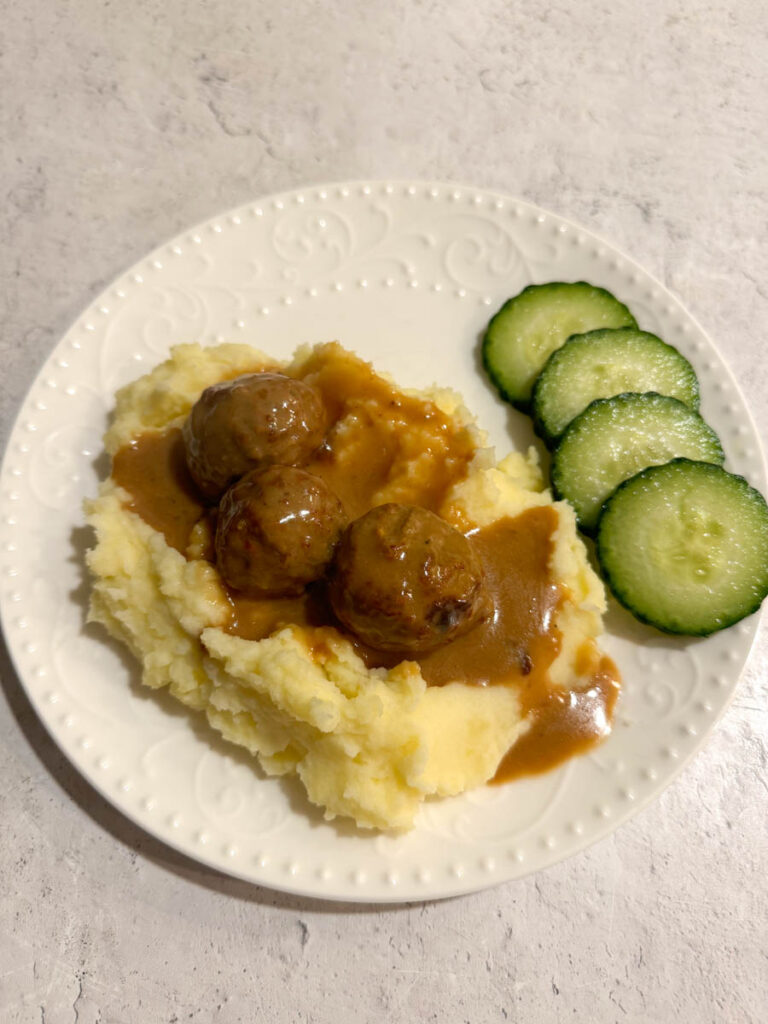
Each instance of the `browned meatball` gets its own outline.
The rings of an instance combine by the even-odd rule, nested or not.
[[[300,593],[305,585],[321,577],[332,558],[337,543],[347,521],[339,500],[322,479],[299,468],[275,465],[264,470],[250,472],[228,490],[220,503],[215,541],[216,562],[223,579],[235,589],[257,596],[265,593],[287,595]]]
[[[365,643],[378,649],[411,652],[425,651],[459,637],[491,612],[491,606],[481,566],[470,542],[464,535],[433,513],[419,507],[391,503],[376,507],[352,523],[343,535],[335,556],[329,591],[332,606],[340,621]]]
[[[245,375],[207,388],[194,405],[184,425],[183,432],[188,467],[195,482],[205,498],[214,502],[232,482],[250,470],[277,463],[292,465],[303,463],[321,443],[325,429],[325,412],[319,393],[303,382],[277,373],[266,372]]]

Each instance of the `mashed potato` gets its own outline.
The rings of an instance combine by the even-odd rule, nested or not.
[[[185,557],[129,507],[129,497],[110,476],[86,510],[97,540],[87,559],[94,581],[89,615],[129,647],[141,663],[143,684],[156,689],[167,687],[174,697],[206,718],[226,739],[248,749],[268,775],[297,774],[311,801],[324,809],[325,817],[349,816],[361,827],[392,829],[410,828],[422,800],[461,793],[492,779],[503,756],[529,727],[514,686],[470,686],[459,680],[440,686],[427,686],[416,663],[405,661],[391,669],[367,667],[342,633],[325,629],[323,645],[316,645],[301,627],[288,626],[257,642],[226,632],[229,604],[216,568],[202,557]],[[174,349],[169,360],[117,393],[115,413],[104,443],[111,456],[137,436],[181,424],[205,386],[275,362],[247,346],[225,344],[210,348],[187,344]],[[557,625],[563,640],[549,675],[554,686],[571,687],[584,681],[585,667],[578,653],[600,633],[605,601],[602,585],[589,567],[570,506],[556,502],[558,522],[550,570],[568,597],[557,609]],[[450,491],[441,512],[446,518],[480,527],[539,505],[552,505],[534,455],[511,454],[497,465],[477,432],[477,450],[466,477]],[[429,396],[445,412],[463,424],[469,419],[455,394],[437,390]],[[299,351],[289,369],[291,373],[313,354],[306,348]],[[399,466],[398,479],[410,467]]]

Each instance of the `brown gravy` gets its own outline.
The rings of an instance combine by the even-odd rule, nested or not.
[[[533,685],[546,686],[549,667],[560,649],[560,636],[552,624],[552,616],[561,599],[560,591],[551,578],[549,563],[558,513],[550,506],[531,508],[515,518],[504,518],[472,534],[472,540],[481,559],[495,610],[492,619],[482,623],[463,636],[418,658],[425,680],[432,685],[440,685],[459,679],[479,686],[516,681],[526,690]]]
[[[533,686],[523,697],[523,703],[530,712],[531,727],[506,754],[499,766],[492,782],[506,782],[525,775],[541,773],[554,767],[568,758],[585,752],[594,746],[609,733],[619,689],[618,670],[610,658],[602,657],[588,687],[583,690],[563,690]]]
[[[137,514],[154,529],[163,534],[168,544],[182,554],[186,553],[192,529],[205,512],[205,507],[188,472],[181,429],[174,428],[158,433],[147,433],[133,440],[118,451],[112,459],[112,476],[116,483],[130,494],[129,509]]]
[[[594,644],[585,645],[579,670],[590,680],[586,690],[564,691],[552,687],[548,671],[560,649],[560,636],[552,617],[564,596],[548,570],[558,516],[552,506],[540,506],[472,532],[472,540],[483,564],[495,609],[494,617],[447,645],[415,658],[428,685],[443,685],[456,679],[477,685],[514,685],[532,726],[503,759],[494,781],[503,781],[546,770],[598,743],[609,731],[619,686],[617,669],[609,659],[599,657]],[[335,344],[319,347],[299,375],[321,391],[331,423],[326,442],[305,468],[323,478],[338,493],[351,519],[385,501],[400,501],[438,510],[449,488],[464,477],[475,449],[470,433],[453,424],[432,402],[402,394],[365,364]],[[186,467],[181,431],[175,428],[138,437],[115,454],[111,476],[131,496],[126,505],[166,538],[169,545],[186,555],[192,529],[209,512],[198,496]],[[311,586],[299,597],[253,599],[228,590],[232,612],[226,631],[255,641],[286,625],[299,626],[314,654],[323,658],[330,626],[341,630],[331,613],[322,583]],[[405,658],[368,648],[350,636],[367,667],[392,667]],[[420,472],[405,474],[405,467],[418,454]]]
[[[374,506],[389,501],[420,505],[433,511],[438,510],[450,488],[464,477],[475,451],[475,444],[470,430],[458,427],[431,401],[405,394],[374,372],[372,368],[334,343],[319,347],[303,367],[299,377],[321,392],[331,425],[326,442],[304,468],[323,478],[339,497],[350,519],[356,518]],[[418,457],[418,473],[412,472],[412,461]]]

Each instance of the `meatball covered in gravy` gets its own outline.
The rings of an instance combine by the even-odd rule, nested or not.
[[[334,611],[341,622],[367,645],[383,650],[410,652],[426,651],[459,637],[492,612],[480,562],[468,538],[435,514],[420,507],[391,503],[376,507],[352,523],[343,535],[332,567],[329,594]]]
[[[303,382],[278,373],[264,372],[243,375],[231,381],[222,382],[206,388],[193,407],[184,425],[183,434],[188,468],[195,483],[206,500],[215,501],[232,482],[251,470],[274,464],[294,465],[303,463],[322,442],[326,425],[324,408],[319,393]]]
[[[216,563],[222,577],[232,588],[254,596],[298,594],[309,583],[320,578],[326,570],[347,520],[339,500],[321,478],[295,467],[275,465],[261,471],[251,471],[228,490],[220,503],[215,540]]]

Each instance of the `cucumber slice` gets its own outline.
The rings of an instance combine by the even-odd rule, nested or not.
[[[601,329],[570,337],[563,346],[550,356],[535,384],[532,403],[535,429],[551,448],[572,419],[594,400],[629,392],[654,392],[676,398],[695,410],[699,408],[699,385],[694,369],[679,351],[653,334],[629,327],[614,329]]]
[[[641,394],[631,393],[594,401],[568,426],[553,454],[551,480],[556,496],[566,499],[574,506],[581,529],[590,534],[594,529],[603,503],[620,483],[646,467],[681,457],[720,464],[724,461],[723,449],[716,434],[695,411],[676,399],[654,393]]]
[[[482,344],[482,358],[486,370],[504,399],[524,411],[528,411],[534,382],[550,354],[562,345],[570,335],[604,327],[638,326],[629,309],[606,290],[584,282],[554,282],[529,286],[505,303],[489,323]]]
[[[638,618],[668,633],[704,636],[724,628],[755,612],[768,593],[768,506],[763,496],[742,478],[712,464],[682,458],[643,471],[621,485],[605,505],[597,532],[597,555],[605,577],[616,598]]]

